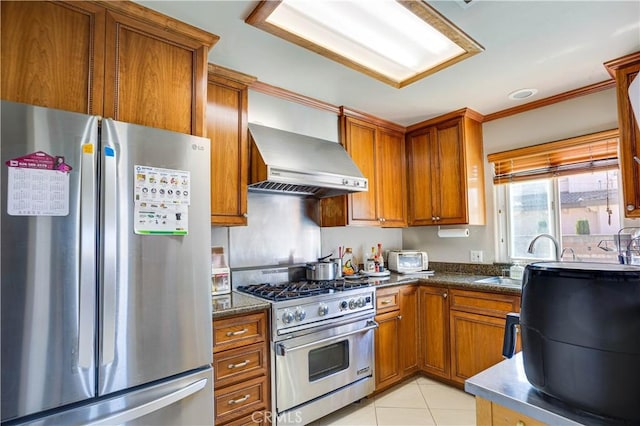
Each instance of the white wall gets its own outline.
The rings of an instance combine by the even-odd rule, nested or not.
[[[573,137],[610,129],[617,128],[617,109],[615,88],[595,93],[519,114],[488,122],[483,125],[483,140],[485,160],[485,180],[487,215],[487,224],[483,226],[471,226],[469,238],[458,238],[442,239],[437,237],[437,227],[418,227],[408,228],[402,231],[403,248],[427,250],[430,260],[446,262],[468,263],[470,259],[470,250],[483,250],[483,263],[493,263],[496,259],[496,234],[494,196],[492,179],[493,169],[486,161],[486,154]]]

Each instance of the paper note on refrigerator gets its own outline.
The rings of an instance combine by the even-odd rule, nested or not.
[[[188,207],[190,203],[190,172],[177,170],[135,165],[134,170],[135,183],[134,188],[134,233],[142,235],[186,235],[188,231]]]
[[[69,212],[69,185],[70,177],[66,170],[64,171],[47,169],[48,164],[40,163],[35,163],[15,165],[8,166],[7,213],[13,216],[67,216]]]

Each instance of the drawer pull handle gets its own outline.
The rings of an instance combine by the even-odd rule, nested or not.
[[[381,303],[382,305],[386,305],[392,303],[392,301],[390,300],[382,300]]]
[[[238,404],[246,401],[250,398],[250,394],[247,394],[242,397],[234,400],[229,400],[228,403],[230,405]]]
[[[243,329],[236,331],[230,332],[232,331],[227,332],[226,335],[228,337],[241,335],[247,332],[248,330],[247,328],[243,328]]]
[[[228,365],[228,369],[232,369],[244,367],[250,363],[250,360],[245,360],[245,361],[235,364],[230,364]]]

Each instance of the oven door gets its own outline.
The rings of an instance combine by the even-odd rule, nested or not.
[[[378,327],[371,316],[357,321],[275,343],[276,408],[279,413],[366,378],[372,378],[374,373],[374,329]]]

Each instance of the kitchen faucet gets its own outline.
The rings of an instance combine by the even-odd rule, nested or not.
[[[552,235],[548,234],[538,234],[530,243],[527,252],[531,254],[535,253],[534,252],[534,245],[536,241],[540,238],[544,237],[549,239],[554,243],[555,249],[555,258],[556,262],[561,260],[560,246],[558,242]]]
[[[560,256],[560,260],[562,260],[563,257],[565,252],[566,251],[570,252],[572,256],[572,261],[576,262],[576,258],[575,251],[570,247],[566,247],[568,248],[563,248]]]

